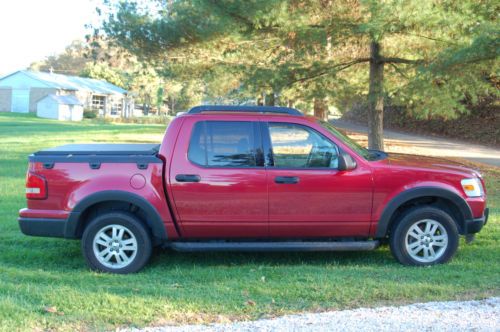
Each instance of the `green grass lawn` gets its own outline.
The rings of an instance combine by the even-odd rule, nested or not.
[[[491,213],[489,223],[473,244],[467,245],[462,241],[457,256],[450,264],[428,268],[403,267],[394,260],[386,247],[373,252],[357,253],[202,253],[190,254],[159,250],[144,270],[134,275],[113,275],[91,272],[86,266],[81,254],[79,241],[28,237],[21,234],[16,221],[18,210],[25,206],[24,183],[28,154],[39,149],[74,142],[159,142],[165,129],[164,125],[140,125],[84,123],[66,123],[40,119],[24,115],[0,114],[0,329],[8,331],[29,329],[64,330],[110,329],[121,326],[140,326],[175,323],[217,322],[239,319],[253,319],[304,311],[313,311],[437,300],[474,299],[500,295],[500,244],[500,169],[488,168],[483,170],[489,190]]]

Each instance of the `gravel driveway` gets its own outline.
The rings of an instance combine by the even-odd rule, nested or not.
[[[475,162],[479,162],[495,166],[500,167],[500,149],[493,148],[471,143],[457,141],[450,138],[443,138],[405,133],[384,129],[384,137],[385,147],[387,152],[414,154],[441,157],[453,157],[464,158]],[[357,140],[366,140],[367,127],[338,119],[330,122],[335,126],[348,131]]]
[[[472,301],[434,302],[396,307],[363,308],[359,309],[283,316],[279,318],[226,324],[170,326],[128,330],[130,331],[153,332],[173,331],[177,332],[186,331],[286,331],[360,331],[364,332],[373,331],[500,331],[500,298],[491,298],[486,300]]]

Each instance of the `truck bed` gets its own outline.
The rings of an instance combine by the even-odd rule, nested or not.
[[[52,168],[54,163],[61,163],[59,162],[69,163],[88,162],[93,164],[107,162],[127,163],[127,162],[147,165],[149,163],[161,163],[162,161],[157,156],[160,146],[159,144],[69,144],[41,150],[34,153],[29,156],[29,162],[42,162],[46,168]]]

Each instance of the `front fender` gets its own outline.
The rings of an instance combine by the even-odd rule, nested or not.
[[[403,192],[391,199],[384,209],[377,224],[377,227],[374,238],[382,238],[386,236],[394,214],[399,207],[413,199],[421,197],[436,197],[448,200],[455,205],[462,215],[462,220],[458,220],[459,226],[463,232],[466,228],[465,222],[473,218],[472,212],[469,206],[465,200],[457,194],[449,190],[437,187],[429,187],[418,187],[409,189]]]

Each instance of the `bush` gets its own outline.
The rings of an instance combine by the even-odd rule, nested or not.
[[[111,122],[120,123],[125,123],[146,124],[166,124],[170,122],[171,117],[163,116],[142,116],[144,117],[139,117],[121,118],[123,117],[115,118],[110,118],[106,119]]]
[[[114,117],[98,118],[93,120],[94,122],[103,123],[118,123],[141,124],[168,124],[172,117],[168,116],[145,116],[143,117],[129,117],[131,118]]]
[[[97,112],[93,110],[85,109],[83,113],[83,118],[90,119],[95,119],[97,116]]]

